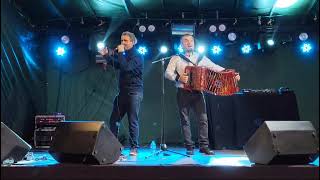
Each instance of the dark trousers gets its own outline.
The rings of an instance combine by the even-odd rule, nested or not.
[[[183,134],[184,138],[184,143],[186,147],[194,147],[194,143],[192,140],[192,136],[190,126],[190,117],[189,119],[190,110],[193,110],[195,114],[197,122],[199,123],[198,127],[199,127],[198,133],[199,146],[202,147],[208,147],[209,143],[208,136],[208,122],[204,97],[202,92],[196,91],[190,91],[179,88],[178,87],[177,96],[177,101],[178,105],[181,124]]]
[[[113,104],[113,110],[110,119],[110,129],[115,136],[118,137],[119,130],[120,126],[120,122],[124,116],[126,114],[127,114],[129,127],[129,140],[131,147],[131,148],[135,148],[139,147],[139,141],[138,143],[139,135],[139,120],[138,113],[139,115],[140,104],[143,98],[143,93],[141,92],[130,92],[128,93],[119,93],[115,98]]]

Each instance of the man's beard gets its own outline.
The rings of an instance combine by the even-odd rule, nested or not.
[[[187,49],[186,48],[185,53],[189,53],[194,52],[194,48],[189,48],[191,49]]]

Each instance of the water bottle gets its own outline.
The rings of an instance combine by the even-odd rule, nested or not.
[[[152,152],[153,154],[155,152],[157,147],[156,148],[156,143],[153,139],[150,144],[150,149]]]

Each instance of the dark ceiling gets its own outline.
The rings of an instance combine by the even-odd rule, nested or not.
[[[319,9],[319,0],[299,0],[293,7],[282,9],[272,8],[277,0],[40,0],[36,1],[32,0],[9,0],[23,16],[35,25],[46,25],[58,22],[72,23],[73,21],[82,22],[92,20],[99,20],[108,21],[119,18],[124,19],[167,19],[171,20],[180,19],[200,19],[208,20],[212,19],[219,20],[217,19],[251,18],[260,16],[263,17],[278,17],[283,16],[298,17],[313,16],[318,15]]]

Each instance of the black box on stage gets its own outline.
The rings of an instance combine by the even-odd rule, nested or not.
[[[55,133],[49,152],[58,162],[82,163],[89,164],[111,164],[115,162],[120,157],[122,146],[118,140],[104,123],[100,121],[66,121],[64,122],[60,122],[57,127]]]
[[[1,123],[1,162],[3,162],[5,160],[10,158],[14,160],[14,162],[16,162],[22,160],[25,155],[30,151],[31,147],[32,146],[28,144],[13,131],[2,122]]]
[[[319,140],[315,129],[312,124],[308,121],[265,121],[250,138],[246,144],[244,145],[244,149],[250,161],[257,164],[305,164],[309,163],[313,161],[318,157],[319,149]]]

